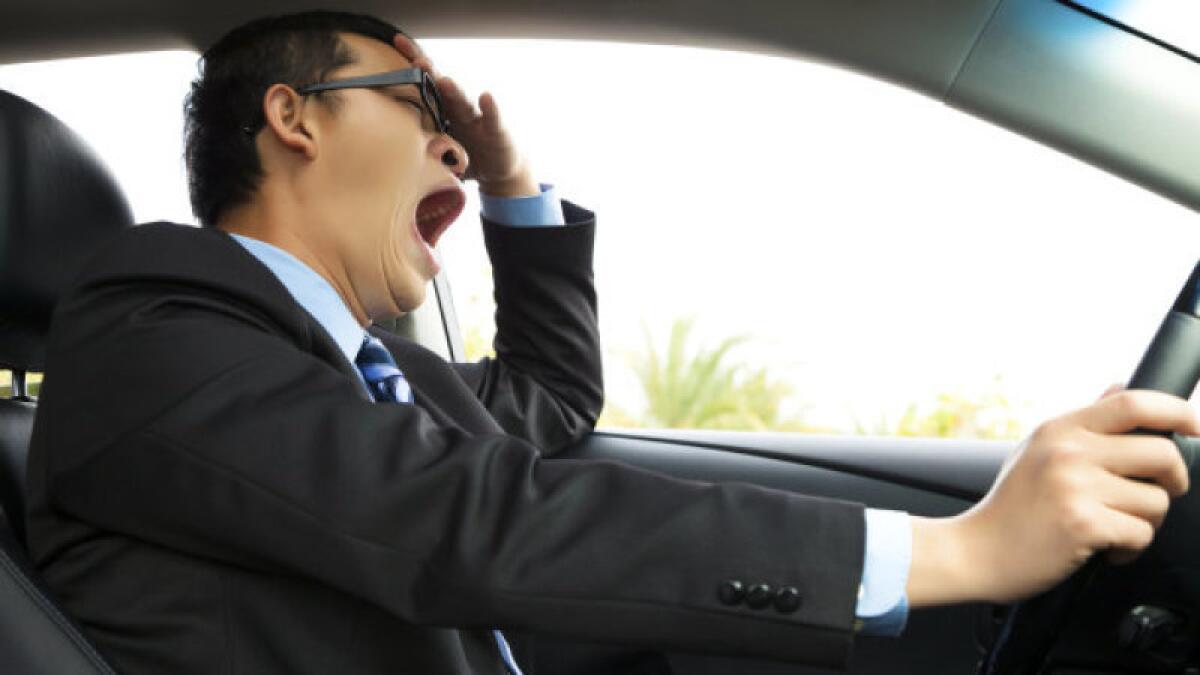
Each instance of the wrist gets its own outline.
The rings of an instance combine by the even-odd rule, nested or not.
[[[495,180],[479,180],[479,188],[482,193],[490,196],[510,198],[536,196],[542,193],[539,184],[534,180],[530,171],[524,169],[505,179]]]
[[[913,549],[910,570],[906,590],[910,607],[914,608],[977,601],[986,597],[984,572],[988,568],[979,562],[977,539],[968,513],[949,518],[927,518],[912,516]]]

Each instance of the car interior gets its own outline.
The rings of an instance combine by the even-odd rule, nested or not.
[[[0,64],[174,47],[200,50],[228,28],[257,16],[320,7],[370,13],[399,23],[419,37],[538,37],[706,46],[820,60],[898,84],[1082,159],[1195,210],[1200,205],[1200,64],[1188,49],[1105,13],[1118,3],[1029,0],[768,1],[608,2],[597,0],[462,0],[452,3],[391,3],[380,0],[333,0],[318,4],[257,0],[163,3],[150,0],[44,0],[0,5]],[[45,339],[56,298],[80,263],[105,237],[134,224],[124,191],[78,135],[15,92],[0,92],[0,367],[13,373],[13,397],[0,402],[0,671],[20,675],[114,672],[43,585],[24,557],[23,540],[25,452],[37,406],[24,377],[43,368]],[[1130,566],[1095,565],[1086,580],[1017,615],[1011,607],[974,604],[913,611],[901,638],[858,637],[848,671],[861,674],[998,673],[1200,673],[1200,551],[1194,535],[1200,522],[1200,497],[1193,492],[1176,502],[1150,550]],[[738,481],[934,517],[959,513],[984,496],[1012,447],[990,442],[687,430],[599,431],[567,453],[568,458],[615,460],[698,481]],[[621,665],[647,661],[645,650],[533,636],[537,673],[634,672]],[[445,269],[423,309],[387,326],[454,360],[464,356]],[[749,658],[672,653],[653,656],[678,673],[763,675],[831,671]],[[1007,656],[988,656],[997,642],[1006,642]],[[1015,635],[1037,644],[1011,645]]]

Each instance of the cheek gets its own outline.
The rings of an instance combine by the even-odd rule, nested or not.
[[[396,266],[411,267],[410,261],[419,250],[409,230],[422,189],[421,179],[427,141],[423,133],[403,123],[407,120],[370,113],[352,115],[345,109],[337,137],[331,139],[328,181],[336,191],[337,219],[352,232],[350,246],[359,262],[369,262],[376,269],[384,268],[389,276],[399,271]]]
[[[387,116],[366,114],[345,119],[344,133],[334,140],[336,160],[334,181],[360,199],[369,199],[368,204],[379,206],[391,203],[399,194],[415,192],[425,152],[426,140],[422,134],[394,116]]]

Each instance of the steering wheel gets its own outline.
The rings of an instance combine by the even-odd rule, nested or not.
[[[979,665],[978,675],[1037,675],[1053,668],[1051,653],[1099,577],[1112,575],[1097,555],[1059,585],[1046,592],[1010,607],[992,648]],[[1200,264],[1197,264],[1163,322],[1129,382],[1128,389],[1157,390],[1189,399],[1200,379]],[[1135,605],[1119,621],[1114,635],[1104,636],[1127,647],[1146,652],[1169,644],[1176,633],[1189,627],[1187,617],[1159,605]],[[1200,453],[1200,438],[1137,429],[1134,433],[1153,434],[1171,438],[1179,449],[1190,472],[1198,468],[1197,457]],[[1193,645],[1187,645],[1175,660],[1188,660],[1195,657]],[[1162,672],[1183,672],[1184,664],[1176,670],[1167,662]],[[1181,533],[1160,531],[1154,546],[1158,547],[1160,537]],[[1160,656],[1156,662],[1172,661]],[[1171,511],[1178,511],[1178,504],[1172,504]],[[1189,632],[1197,633],[1193,624]]]

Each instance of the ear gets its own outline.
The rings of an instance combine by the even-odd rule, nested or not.
[[[268,132],[286,148],[294,152],[302,153],[310,160],[317,158],[317,147],[315,131],[303,112],[306,99],[289,86],[282,84],[274,84],[268,89],[263,98],[264,130]]]

